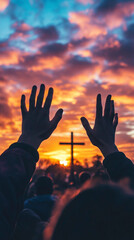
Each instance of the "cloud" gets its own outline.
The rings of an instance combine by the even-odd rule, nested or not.
[[[45,54],[43,55],[47,57],[48,56],[61,56],[65,54],[68,50],[68,44],[54,43],[52,44],[50,44],[40,48],[41,53]]]
[[[19,62],[19,60],[20,52],[13,49],[12,50],[6,51],[2,52],[4,51],[0,51],[0,65],[4,65],[6,66],[14,64],[18,64]]]
[[[75,35],[76,40],[77,39],[85,37],[86,38],[95,38],[100,35],[105,35],[107,34],[107,30],[106,30],[105,26],[101,25],[102,24],[97,24],[94,20],[92,16],[93,16],[93,12],[92,10],[88,10],[88,11],[75,12],[71,12],[69,15],[69,19],[71,23],[77,23],[80,29],[79,30]]]
[[[9,106],[5,103],[0,103],[0,116],[7,118],[10,118],[11,116],[11,112]]]
[[[42,71],[38,72],[30,70],[24,68],[20,68],[16,69],[13,67],[8,68],[0,69],[0,74],[2,78],[6,79],[7,83],[8,81],[9,86],[11,85],[14,89],[19,83],[19,88],[22,89],[26,88],[29,89],[34,84],[38,85],[45,81],[46,84],[52,84],[52,80],[53,80],[51,76],[46,72]],[[6,83],[4,84],[5,88],[7,87]]]
[[[86,80],[87,81],[89,74],[93,73],[98,66],[97,62],[92,62],[89,58],[85,57],[86,58],[79,56],[81,55],[77,55],[75,56],[70,56],[65,62],[62,68],[54,71],[53,75],[55,79],[57,79],[61,80],[63,84],[67,81],[67,80],[73,84],[74,83],[79,82],[84,83],[85,78]]]
[[[101,1],[101,2],[97,8],[96,11],[99,12],[108,12],[114,10],[117,4],[117,0],[107,1],[109,0],[105,0]]]
[[[9,118],[9,120],[12,116],[11,110],[8,104],[8,96],[3,87],[0,87],[0,117],[7,118]]]
[[[0,0],[0,12],[4,11],[8,6],[10,2],[10,0]]]
[[[27,67],[28,72],[29,71],[31,71],[31,70],[35,72],[37,71],[41,71],[46,69],[53,70],[59,68],[59,70],[62,66],[64,62],[62,59],[62,58],[54,56],[45,56],[45,54],[37,54],[35,55],[30,55],[26,57],[23,58],[20,64],[22,65],[20,66]]]
[[[102,14],[113,11],[119,6],[119,4],[127,3],[126,4],[133,2],[133,0],[111,0],[113,1],[106,0],[102,0],[98,6],[97,5],[96,12],[99,13],[104,13]]]
[[[22,52],[18,49],[14,47],[10,46],[9,47],[9,42],[7,41],[3,42],[0,42],[0,65],[3,66],[15,65],[19,63],[20,59],[23,55],[24,55],[26,54]]]
[[[124,30],[124,35],[127,40],[133,41],[134,39],[134,23],[133,23],[129,25],[128,26],[126,30],[125,32]]]
[[[44,42],[47,41],[51,41],[58,40],[59,38],[59,34],[55,26],[50,26],[46,27],[38,27],[34,28],[35,35],[36,33],[37,35],[39,40]]]
[[[88,3],[92,4],[93,2],[93,0],[77,0],[77,2],[82,3],[84,5],[88,4]]]
[[[119,1],[115,0],[111,1],[106,0],[102,1],[100,5],[94,10],[94,20],[95,18],[98,19],[100,21],[101,18],[101,23],[108,27],[110,29],[114,29],[121,26],[125,27],[126,25],[126,18],[132,16],[134,12],[134,2],[132,1]],[[114,22],[113,20],[114,18]]]
[[[109,62],[105,68],[105,72],[106,71],[109,69],[111,69],[113,71],[122,70],[126,71],[126,70],[130,71],[130,74],[132,70],[134,65],[134,60],[133,56],[134,52],[134,47],[133,42],[121,41],[119,45],[111,47],[104,47],[96,46],[94,49],[93,54],[95,57],[99,57]]]
[[[16,21],[12,26],[12,28],[14,31],[14,33],[10,35],[10,39],[11,41],[14,40],[19,39],[25,42],[30,37],[30,33],[29,33],[32,28],[32,27],[25,23],[18,24]]]

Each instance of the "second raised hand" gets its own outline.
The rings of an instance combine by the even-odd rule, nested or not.
[[[81,120],[82,124],[85,129],[88,136],[93,145],[97,146],[101,151],[104,156],[105,157],[111,153],[118,151],[118,150],[115,144],[115,134],[116,128],[118,124],[118,116],[117,112],[115,115],[114,105],[114,101],[112,100],[111,99],[111,95],[108,95],[106,100],[104,112],[104,115],[103,115],[101,99],[101,95],[99,94],[97,95],[96,106],[96,116],[94,128],[92,129],[88,121],[85,117],[82,117]]]
[[[49,115],[49,113],[53,96],[53,88],[49,88],[48,94],[47,96],[44,105],[43,103],[45,88],[44,84],[41,84],[39,93],[37,98],[37,102],[35,101],[37,88],[38,87],[34,86],[33,85],[29,101],[29,112],[27,109],[25,103],[25,95],[22,95],[21,102],[22,122],[22,133],[18,141],[19,142],[23,142],[31,145],[37,149],[43,140],[49,138],[52,133],[56,128],[58,124],[62,117],[63,110],[59,109],[52,120],[50,120]]]

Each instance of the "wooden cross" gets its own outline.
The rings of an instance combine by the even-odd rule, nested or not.
[[[74,151],[73,149],[74,145],[85,145],[85,143],[81,142],[76,142],[78,143],[74,142],[73,133],[72,131],[71,133],[71,142],[61,142],[58,144],[63,145],[71,145],[71,160],[70,173],[70,177],[73,182],[74,178],[74,159],[73,155]]]

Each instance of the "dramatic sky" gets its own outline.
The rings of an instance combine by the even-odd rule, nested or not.
[[[101,93],[103,98],[103,104],[107,94],[111,93],[115,102],[116,110],[119,114],[119,124],[117,131],[116,142],[120,151],[124,151],[133,160],[134,144],[134,0],[63,0],[0,0],[0,151],[1,153],[12,143],[17,140],[21,132],[21,124],[20,101],[21,94],[25,93],[28,101],[31,87],[34,83],[39,87],[41,83],[45,83],[47,90],[50,86],[54,87],[54,93],[53,106],[51,110],[51,117],[60,106],[64,109],[64,116],[58,127],[49,140],[43,143],[39,150],[41,159],[64,160],[69,160],[70,156],[70,147],[58,145],[59,141],[70,141],[70,132],[74,130],[75,142],[84,141],[86,146],[75,146],[75,159],[81,161],[86,158],[90,161],[92,157],[99,152],[96,147],[91,145],[79,120],[81,116],[87,116],[92,125],[94,121],[96,93]]]

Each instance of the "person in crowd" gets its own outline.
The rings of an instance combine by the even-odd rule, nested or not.
[[[52,196],[53,190],[53,182],[51,178],[46,176],[43,176],[38,178],[35,184],[35,190],[36,196],[32,197],[33,198],[27,199],[24,203],[24,208],[26,208],[30,209],[34,212],[40,217],[42,221],[47,222],[49,219],[51,215],[52,210],[57,199],[58,198],[53,195]]]
[[[18,217],[13,237],[13,240],[43,240],[43,231],[45,227],[45,222],[42,221],[39,216],[32,211],[33,210],[27,209],[25,209],[21,211]]]
[[[91,178],[91,177],[90,173],[86,171],[82,171],[79,175],[79,178],[80,186],[84,184],[85,182]]]
[[[104,157],[104,159],[103,164],[107,171],[111,179],[111,180],[116,182],[119,181],[124,178],[129,178],[131,183],[131,185],[133,185],[134,175],[134,166],[131,160],[126,157],[124,153],[120,152],[115,144],[115,134],[116,128],[118,124],[118,115],[115,111],[114,106],[114,102],[115,101],[111,100],[111,95],[108,95],[105,104],[104,115],[102,110],[101,95],[99,94],[97,95],[96,106],[96,116],[94,128],[92,129],[88,121],[85,117],[82,117],[81,120],[82,124],[86,131],[87,135],[89,138],[92,144],[99,148]]]
[[[92,186],[88,189],[83,191],[67,203],[61,210],[59,209],[44,232],[44,240],[58,240],[62,239],[67,240],[67,239],[72,240],[89,239],[96,240],[100,239],[119,240],[130,240],[134,238],[134,227],[133,229],[134,221],[134,194],[126,192],[118,186],[108,184],[100,185],[97,182],[97,186]],[[108,95],[105,104],[104,115],[102,111],[101,95],[97,94],[96,115],[95,124],[92,130],[87,118],[83,117],[81,119],[82,124],[85,129],[88,136],[93,145],[97,146],[100,150],[105,158],[103,163],[112,181],[118,182],[122,179],[127,178],[133,180],[134,174],[134,164],[126,157],[124,153],[120,152],[115,144],[115,133],[118,122],[118,113],[115,114],[114,105],[114,101],[110,99],[112,95]]]
[[[99,184],[108,183],[110,180],[110,178],[107,172],[107,171],[101,169],[97,170],[92,176],[92,178],[91,181],[94,182],[92,183],[96,185],[98,182]]]
[[[53,220],[58,216],[53,216],[49,226],[47,226],[44,232],[44,240],[79,240],[83,239],[86,240],[92,239],[93,240],[134,240],[134,195],[126,192],[118,186],[114,185],[106,184],[104,185],[99,185],[95,186],[83,191],[71,200],[69,202],[63,209],[57,219]]]
[[[0,157],[0,240],[8,240],[12,238],[12,236],[16,220],[17,217],[23,206],[23,195],[26,187],[32,176],[35,169],[36,163],[38,161],[39,157],[37,150],[40,146],[41,142],[49,138],[57,126],[62,117],[63,110],[61,109],[58,110],[52,120],[50,120],[49,115],[50,108],[53,96],[53,88],[49,88],[48,94],[44,103],[43,104],[45,88],[44,84],[41,84],[39,93],[36,102],[35,100],[37,88],[36,86],[33,86],[30,97],[29,102],[29,109],[27,110],[25,102],[25,95],[22,95],[21,100],[22,124],[22,132],[17,142],[12,144]]]

